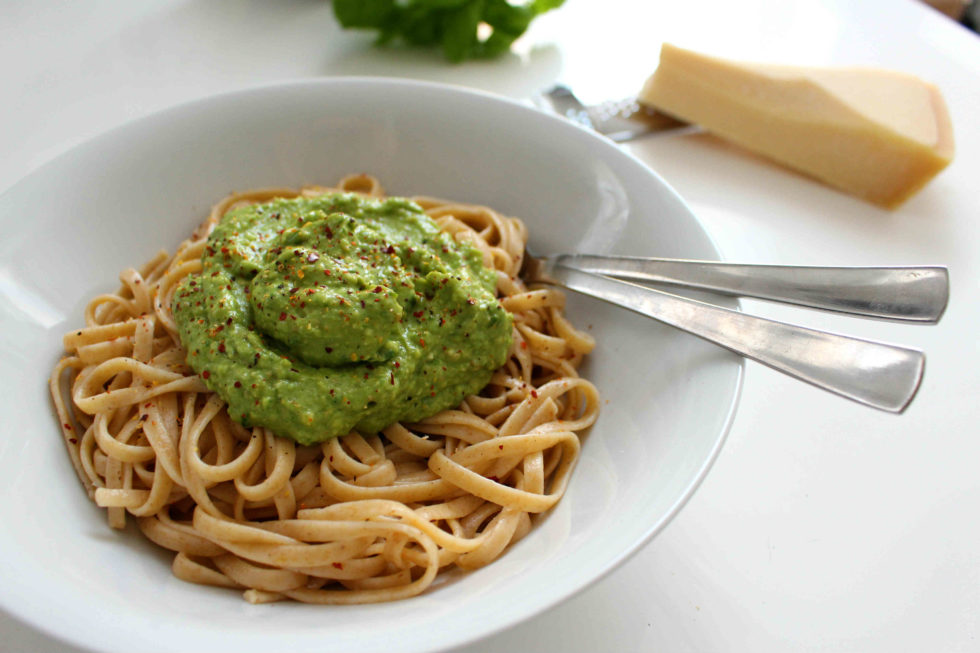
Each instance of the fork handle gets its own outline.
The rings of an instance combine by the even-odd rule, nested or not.
[[[553,262],[588,272],[644,282],[708,290],[718,293],[775,301],[854,315],[925,324],[938,323],[948,303],[949,289],[948,269],[940,266],[916,267],[821,267],[737,264],[690,260],[572,254],[555,256]]]
[[[635,284],[592,274],[561,265],[555,265],[548,268],[548,280],[564,287],[628,309],[685,331],[808,383],[860,403],[890,412],[902,413],[916,393],[922,379],[925,357],[921,351],[797,326],[742,313]]]

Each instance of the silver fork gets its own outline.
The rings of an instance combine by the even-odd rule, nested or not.
[[[948,302],[948,270],[943,267],[859,268],[830,268],[787,266],[760,266],[693,261],[583,255],[561,255],[539,258],[526,253],[522,275],[527,281],[553,284],[615,304],[685,331],[810,384],[865,405],[901,414],[919,390],[926,356],[919,350],[794,325],[734,311],[623,280],[627,278],[768,300],[874,318],[929,324],[938,322]]]
[[[606,136],[616,142],[627,142],[648,134],[671,131],[700,131],[699,127],[685,123],[649,107],[640,104],[635,97],[593,105],[584,105],[570,88],[558,83],[534,101],[538,106]]]

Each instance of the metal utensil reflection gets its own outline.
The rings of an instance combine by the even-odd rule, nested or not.
[[[685,331],[810,384],[865,405],[901,414],[915,396],[921,382],[926,357],[920,350],[833,333],[754,316],[622,280],[626,278],[770,300],[873,318],[931,324],[938,322],[948,302],[948,270],[939,266],[911,268],[829,268],[724,264],[707,262],[582,255],[560,255],[542,258],[526,253],[522,274],[526,281],[557,285],[620,306]]]
[[[663,132],[692,131],[700,131],[699,127],[680,121],[666,114],[640,104],[634,97],[595,105],[585,105],[568,86],[559,84],[552,87],[535,101],[538,106],[606,136],[616,142],[627,142],[646,135]]]

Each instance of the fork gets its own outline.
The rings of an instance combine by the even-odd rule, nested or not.
[[[942,266],[886,268],[830,268],[791,266],[761,266],[666,259],[580,255],[536,257],[526,251],[521,275],[529,282],[557,285],[617,305],[685,331],[800,380],[859,403],[892,413],[902,413],[913,399],[921,383],[925,361],[924,353],[920,350],[818,330],[742,313],[623,280],[627,278],[768,300],[873,318],[924,324],[938,323],[948,302],[948,270]]]
[[[648,134],[672,131],[700,131],[699,127],[685,123],[645,105],[640,104],[634,96],[616,101],[610,101],[595,105],[585,105],[567,85],[557,84],[533,100],[537,106],[597,132],[619,143],[631,141]]]

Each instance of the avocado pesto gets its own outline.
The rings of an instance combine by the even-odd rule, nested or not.
[[[506,359],[512,338],[512,319],[495,297],[496,274],[483,265],[481,252],[444,234],[419,206],[403,198],[373,199],[350,193],[334,193],[320,196],[283,199],[233,209],[215,226],[202,257],[202,270],[181,280],[171,305],[188,362],[208,387],[227,401],[229,414],[247,426],[262,426],[305,445],[348,434],[352,428],[370,434],[396,421],[419,421],[481,390]]]

